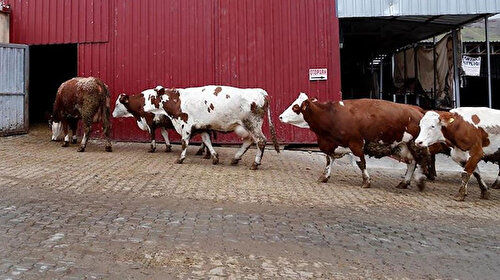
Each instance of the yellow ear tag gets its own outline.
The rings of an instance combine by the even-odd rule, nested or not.
[[[453,121],[454,123],[454,118],[450,118],[449,121],[450,125]]]

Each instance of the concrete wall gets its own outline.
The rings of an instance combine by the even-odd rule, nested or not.
[[[0,43],[9,43],[9,14],[1,12],[0,13]]]

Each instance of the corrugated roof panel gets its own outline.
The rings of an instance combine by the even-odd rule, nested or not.
[[[338,0],[338,18],[365,17],[403,16],[428,15],[460,15],[473,14],[500,13],[500,0],[411,0]]]

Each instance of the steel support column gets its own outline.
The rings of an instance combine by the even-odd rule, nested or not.
[[[453,91],[454,89],[453,99],[454,103],[453,105],[455,108],[460,107],[460,87],[459,74],[458,63],[458,59],[462,59],[459,57],[458,50],[458,34],[457,29],[452,30],[453,46],[453,54],[454,80],[454,84]]]
[[[491,59],[490,55],[491,50],[490,49],[490,45],[488,29],[488,16],[486,16],[485,19],[485,34],[486,46],[486,50],[487,58],[486,56],[487,62],[487,73],[488,93],[488,108],[492,108],[492,96],[491,75]]]

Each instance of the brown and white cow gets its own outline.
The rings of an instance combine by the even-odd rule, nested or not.
[[[101,122],[106,139],[105,151],[111,152],[112,148],[110,140],[110,103],[108,87],[100,79],[93,77],[76,77],[62,83],[57,92],[52,115],[51,120],[53,132],[52,139],[56,140],[58,137],[57,133],[62,129],[65,135],[64,140],[63,147],[69,146],[68,124],[73,132],[73,143],[76,143],[76,131],[78,120],[82,119],[84,127],[84,134],[78,152],[84,152],[91,130],[91,125],[96,122]]]
[[[244,154],[252,144],[256,142],[258,150],[251,168],[256,170],[261,163],[266,143],[266,138],[262,131],[262,125],[267,112],[271,134],[275,149],[279,153],[279,147],[277,143],[274,128],[272,123],[267,92],[262,89],[243,89],[225,86],[209,86],[181,89],[167,89],[159,85],[156,89],[157,94],[151,96],[150,102],[146,102],[145,111],[157,114],[164,114],[170,117],[177,132],[181,135],[183,151],[176,162],[181,164],[185,158],[190,138],[197,132],[201,131],[202,140],[209,149],[213,160],[213,164],[218,164],[218,155],[211,145],[207,130],[223,132],[234,132],[245,140],[243,144],[234,157],[231,164],[236,165]]]
[[[460,164],[465,168],[462,174],[462,183],[458,193],[454,199],[462,202],[467,194],[467,185],[471,175],[474,174],[479,183],[481,191],[481,198],[485,199],[489,198],[488,186],[480,179],[479,170],[477,166],[480,160],[491,161],[497,163],[500,161],[500,110],[496,110],[482,107],[463,107],[454,109],[449,112],[437,111],[430,111],[426,113],[420,122],[421,131],[416,140],[416,144],[420,146],[428,146],[435,143],[445,143],[452,148],[451,155],[454,161]],[[492,188],[500,188],[500,172]]]
[[[171,121],[167,116],[160,114],[155,114],[144,111],[145,100],[149,100],[150,95],[155,93],[154,89],[143,90],[140,94],[130,95],[130,96],[123,93],[119,95],[115,103],[115,107],[112,114],[113,118],[126,117],[135,117],[138,126],[141,130],[146,131],[150,134],[151,143],[149,152],[155,152],[156,148],[155,132],[157,128],[161,128],[161,133],[165,141],[166,147],[165,152],[170,152],[172,147],[170,143],[167,129],[174,129]],[[202,142],[200,149],[196,154],[200,155],[203,153],[205,147]],[[207,148],[206,156],[210,159],[210,154]]]
[[[318,180],[322,182],[327,182],[330,176],[334,159],[352,153],[357,160],[357,164],[362,172],[364,189],[370,187],[370,177],[366,169],[365,155],[374,156],[378,158],[385,156],[390,156],[407,163],[407,170],[404,180],[396,187],[401,188],[408,187],[416,169],[418,170],[415,176],[419,189],[423,190],[425,183],[422,167],[428,165],[429,157],[427,149],[417,148],[412,141],[419,133],[419,121],[423,114],[419,107],[395,103],[381,100],[363,99],[321,103],[314,99],[308,98],[307,94],[301,93],[297,99],[279,116],[282,122],[305,128],[309,128],[316,134],[320,150],[326,154],[327,163],[324,172]]]

